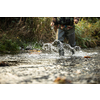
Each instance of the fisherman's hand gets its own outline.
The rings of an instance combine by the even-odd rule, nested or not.
[[[63,29],[65,26],[66,25],[61,25],[61,29]]]
[[[78,22],[78,20],[76,19],[74,19],[74,23],[77,24]]]
[[[54,22],[51,22],[50,26],[54,26]]]

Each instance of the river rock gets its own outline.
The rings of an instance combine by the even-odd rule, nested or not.
[[[40,55],[35,54],[37,55],[27,53],[23,53],[14,55],[7,54],[7,55],[0,56],[0,62],[4,62],[10,64],[9,66],[1,67],[0,68],[0,83],[3,84],[54,84],[54,82],[59,76],[61,79],[62,83],[60,81],[60,84],[65,83],[66,84],[68,84],[68,82],[65,82],[65,80],[69,80],[72,81],[69,83],[73,84],[99,84],[100,82],[100,52],[99,54],[97,50],[97,54],[89,53],[88,56],[92,57],[90,58],[84,58],[84,57],[86,54],[86,52],[81,52],[81,56],[82,54],[81,58],[79,54],[79,56],[74,55],[70,57],[69,56],[62,59],[62,64],[55,62],[58,60],[60,60],[60,58],[58,54],[50,54],[41,53]],[[65,79],[64,78],[62,82],[62,77],[65,77]],[[76,64],[72,66],[70,64]],[[65,64],[65,65],[63,64],[64,62]]]

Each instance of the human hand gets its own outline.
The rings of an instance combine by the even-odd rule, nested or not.
[[[51,22],[50,26],[54,26],[54,22]]]
[[[66,25],[61,25],[61,29],[63,29],[65,26]]]
[[[76,19],[74,19],[74,23],[77,24],[78,22],[78,20]]]

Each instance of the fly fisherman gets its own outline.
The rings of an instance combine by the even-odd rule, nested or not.
[[[57,34],[56,39],[63,43],[64,43],[64,38],[66,37],[69,43],[72,47],[75,47],[76,46],[75,37],[75,25],[73,24],[77,24],[79,20],[79,17],[53,17],[53,19],[51,23],[51,26],[57,26]],[[65,49],[61,48],[60,43],[58,43],[59,51],[59,56],[64,56],[64,50]]]

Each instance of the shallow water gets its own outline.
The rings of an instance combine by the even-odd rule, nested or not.
[[[73,56],[78,57],[90,56],[96,54],[100,54],[100,47],[97,47],[95,48],[83,49],[79,51],[76,51],[75,54],[72,55],[70,51],[66,52],[65,51],[65,56],[63,57],[59,57],[59,54],[57,52],[47,53],[39,53],[37,54],[33,53],[29,54],[31,53],[22,53],[13,55],[9,54],[7,54],[0,56],[0,61],[11,60],[15,60],[20,59],[18,60],[23,59],[30,59],[34,60],[41,59],[39,60],[43,59],[48,60],[52,59],[56,59],[65,58],[65,59],[69,58]]]
[[[99,80],[99,76],[100,76],[99,72],[100,68],[100,47],[96,47],[98,48],[88,49],[83,49],[79,51],[76,51],[74,55],[72,55],[70,51],[66,52],[64,57],[59,57],[59,54],[56,52],[49,53],[45,53],[39,52],[40,53],[30,51],[26,53],[21,53],[13,55],[9,54],[7,54],[0,56],[0,62],[2,61],[6,62],[11,65],[9,66],[0,66],[0,83],[3,84],[54,84],[54,80],[58,77],[64,77],[69,80],[74,84],[80,84],[95,83],[96,80],[96,84],[100,83]],[[84,58],[84,56],[89,56],[92,58],[86,59]],[[59,61],[60,58],[61,62],[59,64],[59,62],[57,64],[57,60]],[[65,62],[62,62],[62,60],[63,58]],[[97,56],[92,56],[95,55]],[[96,71],[96,75],[95,73]]]
[[[47,64],[53,64],[56,60],[61,59],[65,60],[72,57],[82,57],[87,56],[98,55],[100,52],[100,47],[92,48],[85,49],[81,49],[81,48],[77,46],[75,46],[79,48],[78,49],[73,48],[68,44],[62,44],[60,41],[56,40],[54,42],[50,43],[44,43],[42,49],[43,49],[42,51],[30,50],[25,50],[29,52],[26,53],[25,51],[23,53],[15,54],[16,55],[9,54],[1,55],[0,57],[0,61],[3,61],[15,63],[16,61],[16,64],[20,63],[20,66],[22,64],[26,65],[24,64],[33,64],[34,62],[34,65],[38,65],[40,61],[41,63],[39,64],[42,64],[42,65],[46,63]],[[58,51],[58,48],[63,48],[65,53],[65,56],[61,56],[60,58]],[[76,53],[72,55],[72,51],[71,53],[72,48],[75,52]],[[58,47],[58,43],[59,41],[59,45]]]
[[[70,51],[69,53],[65,53],[65,56],[63,58],[68,58],[72,56],[76,56],[76,57],[84,57],[84,56],[90,56],[95,54],[99,54],[100,53],[100,47],[97,48],[92,48],[92,49],[83,49],[84,50],[76,51],[75,54],[71,55]],[[58,59],[62,57],[59,57],[59,54],[58,53],[41,53],[41,54],[29,54],[29,53],[26,53],[22,55],[25,56],[25,57],[34,58],[34,59]],[[69,53],[70,53],[70,54]]]
[[[51,53],[46,53],[39,55],[48,59],[53,59],[51,58],[58,59],[62,57],[59,57],[58,53],[58,49],[59,48],[63,48],[65,53],[65,56],[62,58],[68,58],[72,56],[81,57],[87,56],[91,56],[91,55],[100,53],[100,47],[93,48],[83,49],[82,50],[79,46],[75,46],[79,48],[77,49],[73,48],[68,44],[63,44],[59,41],[55,40],[55,41],[51,43],[47,43],[43,45],[43,48],[45,51],[49,51]],[[71,53],[72,48],[75,52],[76,53],[72,55],[72,51]],[[57,42],[61,43],[60,44],[60,46],[58,47],[57,45]],[[55,43],[56,45],[56,46],[54,45]]]

